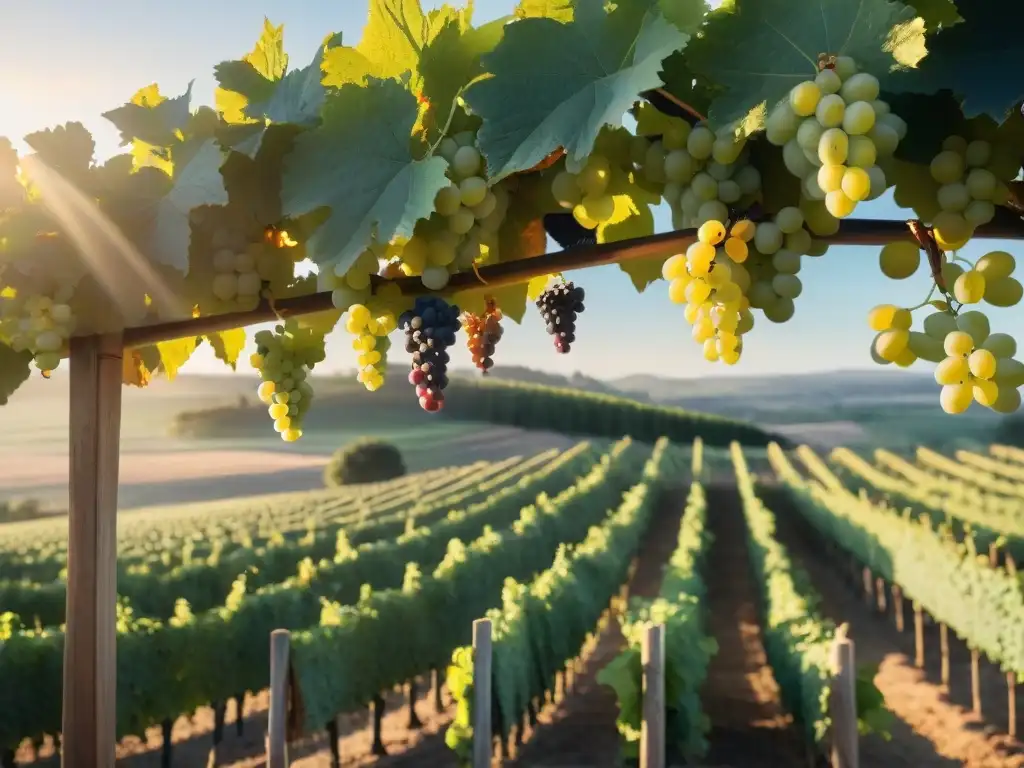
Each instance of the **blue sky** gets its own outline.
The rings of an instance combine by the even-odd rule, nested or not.
[[[117,133],[99,114],[123,103],[140,87],[157,81],[165,94],[177,95],[195,78],[195,104],[211,104],[214,86],[212,66],[247,52],[259,34],[264,16],[285,27],[285,45],[294,63],[303,67],[327,32],[341,31],[347,44],[357,43],[366,19],[366,0],[178,0],[172,5],[141,0],[9,0],[3,27],[16,31],[0,47],[0,89],[4,107],[0,117],[0,134],[17,141],[28,132],[77,119],[95,133],[100,158],[117,152]],[[572,272],[569,276],[588,290],[587,310],[578,323],[578,341],[568,356],[557,355],[531,306],[521,327],[510,323],[496,355],[497,364],[519,364],[561,373],[577,371],[602,378],[645,372],[677,377],[789,373],[873,367],[867,351],[872,335],[866,324],[866,312],[877,303],[919,304],[928,290],[928,277],[923,270],[909,280],[893,283],[878,273],[876,248],[834,246],[823,258],[805,259],[804,288],[794,319],[780,327],[761,319],[747,338],[743,360],[735,367],[705,363],[678,306],[669,303],[663,281],[637,295],[627,276],[614,266]],[[329,338],[327,370],[353,367],[354,356],[343,331]],[[906,215],[887,197],[858,207],[857,216],[899,219]],[[1014,333],[1024,319],[1024,309],[987,311],[996,330]],[[476,0],[476,19],[483,22],[512,11],[514,0]],[[213,372],[227,370],[202,348],[188,365],[187,372]],[[1011,243],[992,241],[970,245],[962,254],[972,258],[998,247],[1014,252]],[[454,365],[470,365],[462,346],[453,353]],[[671,228],[665,212],[658,219],[659,230]]]

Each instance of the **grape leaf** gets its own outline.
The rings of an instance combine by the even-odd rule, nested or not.
[[[283,49],[283,25],[276,27],[265,17],[262,33],[253,50],[240,60],[222,62],[214,67],[215,78],[219,85],[215,93],[216,110],[230,123],[244,123],[252,121],[244,113],[247,103],[267,101],[273,93],[275,82],[284,76],[287,66],[288,58]]]
[[[906,4],[913,7],[918,16],[922,18],[928,31],[933,32],[940,28],[947,28],[963,21],[953,0],[908,0]]]
[[[914,56],[906,51],[920,48],[924,25],[913,25],[914,11],[901,3],[887,0],[805,0],[736,0],[732,12],[711,14],[701,36],[693,40],[687,51],[687,59],[695,71],[725,88],[725,92],[716,96],[710,108],[709,121],[713,127],[724,126],[765,105],[770,108],[785,97],[795,84],[815,77],[819,53],[852,56],[861,69],[881,77],[900,61],[912,63]]]
[[[160,366],[169,382],[177,376],[180,369],[190,358],[195,351],[201,339],[194,337],[188,337],[170,341],[160,342],[156,344],[160,357]]]
[[[93,162],[95,144],[90,133],[81,123],[73,122],[54,128],[36,132],[25,137],[25,141],[37,154],[38,158],[68,181],[82,188]]]
[[[157,168],[143,168],[129,176],[119,199],[121,205],[117,212],[125,222],[124,227],[140,244],[144,254],[153,260],[184,273],[188,272],[188,257],[191,232],[189,215],[192,209],[205,205],[223,205],[229,201],[220,169],[223,159],[219,144],[212,140],[182,142],[172,151],[172,177]]]
[[[563,24],[548,18],[528,18],[509,25],[495,50],[484,57],[483,64],[492,77],[477,81],[467,90],[464,97],[471,110],[484,120],[477,139],[487,160],[492,181],[531,168],[559,147],[578,160],[589,154],[602,127],[621,125],[622,117],[641,92],[663,85],[659,72],[663,59],[685,46],[690,37],[668,22],[654,7],[656,0],[631,2],[606,14],[602,0],[577,0],[574,21]]]
[[[401,77],[408,73],[413,84],[418,80],[421,55],[425,48],[441,31],[450,20],[462,24],[467,23],[472,9],[458,10],[446,5],[427,16],[423,12],[419,0],[371,0],[367,23],[360,41],[355,48],[373,67],[372,76],[384,79]]]
[[[0,405],[6,405],[11,395],[29,378],[31,370],[30,366],[32,359],[32,354],[26,351],[17,352],[4,342],[0,341]]]
[[[125,349],[123,355],[122,378],[123,384],[142,388],[148,386],[152,375],[150,370],[147,366],[142,352],[135,349]]]
[[[703,24],[709,9],[705,0],[659,0],[659,8],[667,20],[674,24],[681,30],[689,34],[696,34]]]
[[[491,298],[501,310],[504,317],[508,318],[520,325],[525,314],[528,295],[528,283],[524,282],[496,288],[489,288],[485,286],[469,289],[455,293],[451,301],[461,309],[481,316],[485,311],[487,298]]]
[[[326,94],[326,87],[322,84],[323,74],[322,68],[325,52],[341,44],[341,34],[329,36],[317,51],[312,61],[307,67],[289,72],[274,82],[271,93],[266,100],[254,103],[250,102],[244,109],[245,116],[256,122],[253,132],[231,148],[253,158],[261,147],[270,123],[277,124],[288,124],[307,127],[317,124]]]
[[[549,18],[562,23],[567,23],[573,21],[575,0],[520,0],[514,12],[515,16],[520,19],[533,18]]]
[[[133,100],[118,108],[105,112],[102,116],[114,124],[121,134],[121,145],[124,146],[138,140],[157,147],[169,147],[180,139],[191,117],[190,106],[191,91],[194,81],[190,81],[186,91],[180,96],[170,99],[163,99],[154,85],[137,93]]]
[[[236,370],[237,361],[246,344],[246,333],[244,328],[237,328],[211,334],[205,337],[212,347],[216,357],[234,370]]]
[[[322,122],[318,127],[297,137],[294,151],[285,159],[282,198],[284,215],[297,216],[328,205],[331,211],[324,224],[311,235],[308,245],[311,258],[320,265],[331,264],[346,270],[367,246],[374,234],[383,243],[396,236],[411,237],[416,220],[430,216],[437,191],[449,182],[446,177],[447,162],[436,156],[417,161],[412,155],[410,137],[418,115],[417,99],[397,81],[371,79],[366,87],[347,85],[328,97],[324,105]]]
[[[1018,78],[1007,75],[1019,69],[1021,45],[1018,32],[1024,22],[1024,7],[1016,3],[1006,3],[1001,0],[973,0],[959,8],[964,22],[943,30],[929,40],[929,53],[914,70],[894,73],[882,83],[885,90],[895,92],[931,93],[946,89],[951,90],[961,98],[964,116],[970,117],[987,114],[1001,124],[1010,109],[1024,98],[1024,84]]]
[[[456,98],[464,87],[483,72],[481,61],[482,55],[493,50],[501,39],[508,16],[476,28],[463,29],[459,19],[450,19],[429,44],[424,47],[419,63],[423,96],[436,112],[442,125]]]
[[[532,301],[536,301],[544,291],[551,280],[558,277],[561,273],[554,273],[538,276],[533,278],[528,282],[527,295],[528,300]]]

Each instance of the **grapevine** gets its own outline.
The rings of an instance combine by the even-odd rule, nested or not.
[[[974,401],[1004,413],[1019,407],[1017,347],[980,320],[980,303],[999,309],[1018,306],[1024,295],[1011,253],[995,249],[970,262],[961,251],[974,237],[1024,236],[1019,178],[1024,154],[1020,93],[986,71],[989,48],[996,21],[965,2],[956,25],[948,14],[878,0],[866,15],[793,3],[683,14],[590,0],[594,14],[536,4],[517,13],[514,27],[473,25],[471,8],[426,26],[397,73],[372,52],[408,35],[401,19],[372,3],[368,41],[355,50],[329,35],[308,64],[290,67],[280,29],[268,24],[252,52],[218,67],[216,108],[190,108],[190,92],[169,97],[150,85],[107,114],[129,151],[105,163],[95,160],[93,136],[78,122],[31,133],[24,157],[0,141],[0,343],[6,368],[0,376],[0,402],[6,402],[34,367],[48,374],[69,353],[71,336],[125,332],[131,351],[124,382],[144,385],[157,372],[173,376],[200,343],[212,343],[223,362],[234,367],[244,342],[239,327],[271,316],[282,301],[290,313],[319,312],[312,341],[286,323],[286,331],[313,350],[341,317],[358,355],[358,380],[371,391],[382,387],[393,330],[402,324],[410,353],[422,357],[411,377],[427,410],[442,408],[449,343],[459,325],[441,294],[501,289],[503,310],[463,317],[474,365],[489,370],[505,318],[516,319],[530,280],[609,260],[608,243],[639,240],[619,265],[641,291],[661,273],[708,360],[736,364],[758,316],[778,324],[794,318],[801,295],[803,259],[823,256],[829,244],[878,238],[840,223],[893,187],[898,204],[915,209],[927,242],[904,237],[882,246],[879,264],[887,278],[909,279],[927,251],[932,293],[918,308],[883,305],[871,314],[874,360],[906,367],[921,359],[935,363],[945,409],[959,413]],[[540,296],[538,306],[560,354],[572,348],[583,291],[558,281]],[[674,227],[703,233],[662,253],[641,239],[654,233],[657,205],[667,204]],[[582,68],[538,91],[567,54]],[[606,49],[631,53],[602,60],[585,43],[607,37]],[[547,235],[575,254],[543,257]],[[788,44],[776,48],[772,29],[792,29]],[[67,203],[71,189],[83,199],[81,212]],[[121,261],[94,267],[101,252]],[[239,313],[234,328],[216,316]],[[197,340],[154,348],[153,341]],[[257,79],[232,76],[254,68]],[[916,311],[931,312],[917,328]]]
[[[474,365],[485,375],[493,366],[493,356],[497,344],[501,339],[503,332],[501,324],[502,314],[493,299],[487,299],[483,315],[477,315],[467,312],[463,313],[461,320],[462,327],[465,332],[467,345]]]
[[[302,327],[296,319],[289,319],[272,329],[258,332],[255,337],[257,348],[250,361],[253,368],[257,370],[262,381],[258,389],[258,398],[267,406],[274,428],[285,442],[294,442],[301,437],[304,418],[311,405],[314,391],[308,380],[308,375],[315,365],[325,359],[323,337],[311,329]]]
[[[455,336],[460,327],[459,309],[438,298],[421,297],[417,299],[414,308],[404,313],[399,319],[399,326],[406,332],[406,351],[412,354],[412,360],[409,381],[416,389],[416,393],[421,408],[429,412],[437,412],[444,407],[444,390],[448,384],[447,365],[450,360],[447,350],[455,341]]]

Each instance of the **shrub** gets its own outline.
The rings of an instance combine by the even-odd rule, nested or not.
[[[402,456],[397,447],[387,442],[371,438],[361,438],[335,452],[325,469],[324,480],[326,486],[331,487],[355,484],[380,482],[393,479],[407,474]]]

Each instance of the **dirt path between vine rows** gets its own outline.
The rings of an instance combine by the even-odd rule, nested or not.
[[[797,563],[805,569],[822,599],[821,611],[837,623],[848,622],[858,664],[880,664],[875,681],[896,721],[891,726],[892,740],[886,741],[874,735],[861,738],[860,761],[865,768],[956,768],[1024,768],[1024,744],[1007,736],[1007,695],[1003,675],[988,664],[982,665],[983,719],[971,713],[969,653],[963,643],[950,636],[950,695],[945,694],[940,686],[938,629],[935,625],[925,629],[925,670],[918,670],[914,664],[913,610],[906,604],[904,633],[896,631],[891,599],[886,616],[868,607],[862,594],[842,578],[828,555],[782,493],[765,491],[761,495],[776,513],[779,537]],[[1024,696],[1018,695],[1017,712],[1024,711]]]
[[[702,698],[704,710],[712,725],[708,738],[710,747],[706,762],[713,765],[727,765],[739,768],[776,768],[801,765],[802,749],[779,699],[779,690],[765,655],[756,604],[756,586],[750,571],[746,545],[746,528],[736,487],[732,484],[718,484],[707,487],[708,523],[714,538],[707,561],[709,565],[707,607],[711,632],[718,644],[719,651],[712,659]]]

